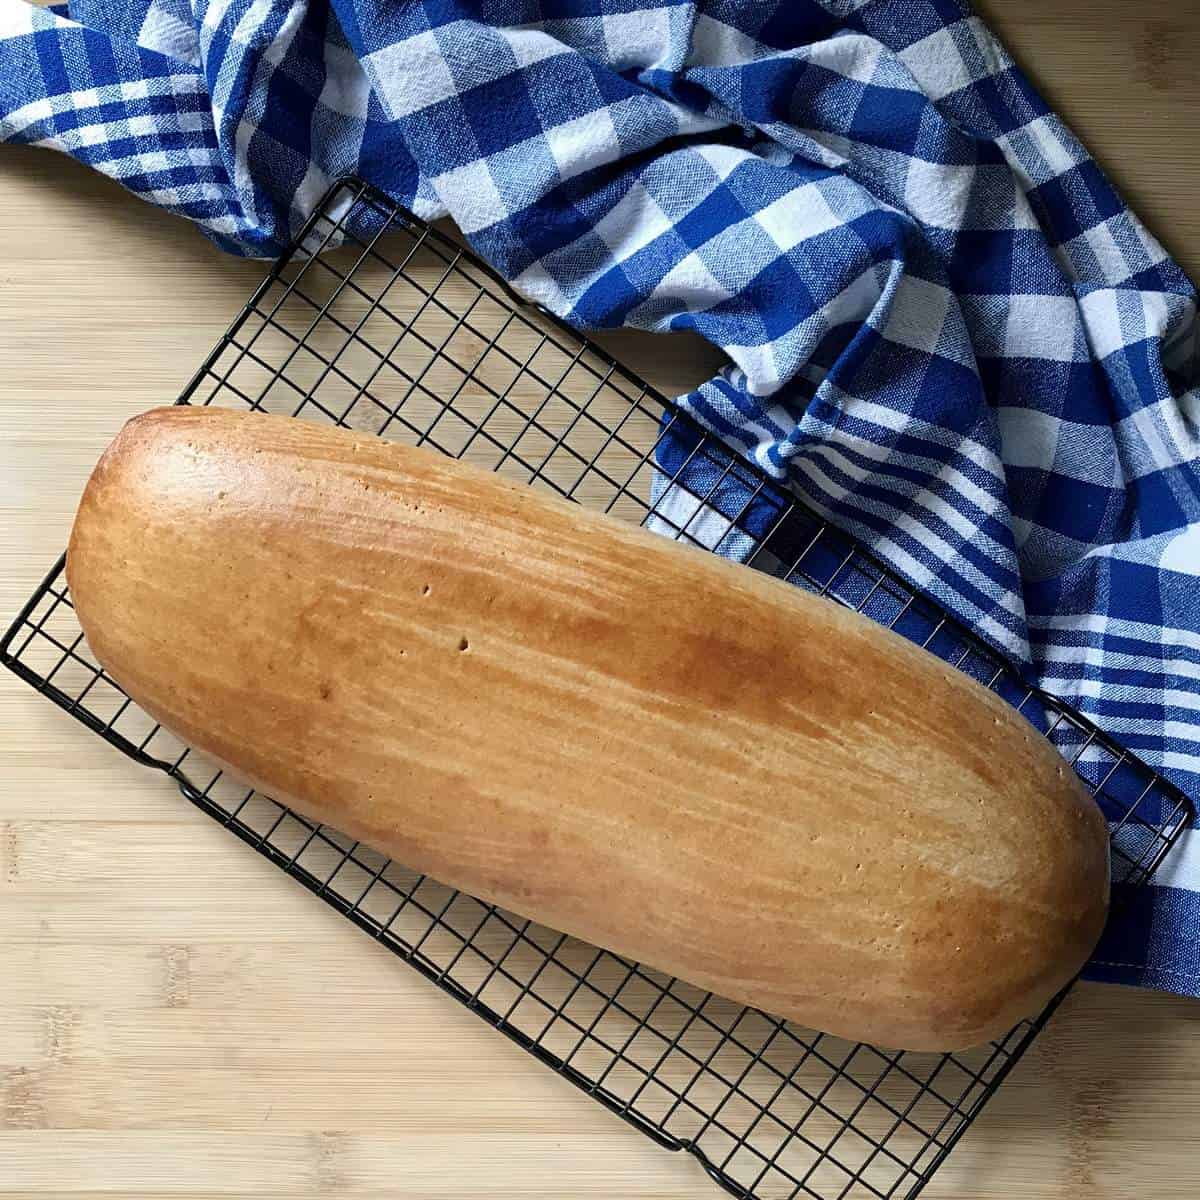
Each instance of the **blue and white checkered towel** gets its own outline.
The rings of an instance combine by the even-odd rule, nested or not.
[[[193,220],[227,250],[259,256],[280,252],[333,177],[356,171],[429,218],[449,213],[477,248],[526,293],[581,327],[692,328],[727,351],[733,366],[682,401],[702,421],[776,476],[790,475],[817,509],[870,544],[887,562],[1193,794],[1200,792],[1200,351],[1194,286],[1124,205],[1086,152],[961,0],[70,0],[69,15],[0,0],[0,139],[56,147],[110,175],[144,198]],[[1190,839],[1139,902],[1138,919],[1105,939],[1091,975],[1200,994],[1200,839]]]

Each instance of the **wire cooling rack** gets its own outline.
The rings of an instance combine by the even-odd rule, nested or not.
[[[337,184],[192,380],[179,401],[285,412],[420,444],[743,561],[843,603],[910,637],[1010,700],[1068,757],[1110,819],[1118,892],[1144,883],[1192,817],[1188,799],[1067,706],[1022,682],[987,646],[761,473],[731,455],[662,396],[560,322],[518,300],[492,271],[452,241],[359,181]],[[187,798],[544,1063],[668,1149],[688,1151],[733,1196],[766,1200],[915,1197],[1058,1004],[987,1047],[951,1055],[894,1052],[815,1033],[704,993],[688,984],[560,935],[406,870],[234,783],[138,710],[96,665],[78,628],[60,560],[0,643],[3,663],[124,753],[171,776]]]

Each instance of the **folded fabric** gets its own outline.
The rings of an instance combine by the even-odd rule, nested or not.
[[[1122,202],[1082,146],[1046,106],[987,29],[959,0],[714,0],[652,5],[631,0],[333,0],[332,4],[270,0],[75,0],[57,13],[0,0],[0,138],[58,148],[110,175],[147,200],[190,218],[227,250],[257,256],[280,252],[333,178],[355,171],[429,218],[449,213],[481,253],[528,295],[582,328],[693,329],[726,351],[732,365],[681,402],[739,453],[796,486],[814,506],[1021,665],[1030,680],[1068,700],[1195,797],[1200,787],[1200,351],[1194,286]],[[1200,994],[1200,844],[1185,844],[1101,947],[1090,975]]]

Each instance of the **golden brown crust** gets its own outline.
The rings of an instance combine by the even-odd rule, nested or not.
[[[1078,971],[1099,935],[1107,907],[1107,834],[1099,811],[1054,751],[1008,706],[958,672],[867,620],[766,577],[428,453],[289,419],[172,407],[130,421],[96,468],[79,508],[67,559],[70,590],[93,652],[133,698],[163,724],[282,800],[447,883],[746,1003],[846,1037],[912,1049],[956,1049],[994,1037],[1037,1010]]]

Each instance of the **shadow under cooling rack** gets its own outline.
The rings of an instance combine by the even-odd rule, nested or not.
[[[493,272],[461,247],[359,181],[346,181],[333,188],[288,255],[275,266],[186,389],[180,401],[282,412],[421,445],[765,571],[866,614],[976,678],[1018,708],[1069,760],[1110,820],[1116,885],[1124,892],[1147,880],[1193,815],[1188,799],[1068,706],[1029,686],[981,641],[763,474],[732,454],[652,388],[562,323],[519,301]],[[973,1052],[943,1055],[894,1052],[818,1034],[704,993],[686,983],[558,934],[421,876],[236,784],[137,709],[95,663],[76,622],[60,560],[0,643],[3,663],[121,751],[170,775],[191,801],[503,1033],[666,1148],[692,1152],[721,1186],[738,1197],[766,1200],[915,1197],[1054,1009]]]

